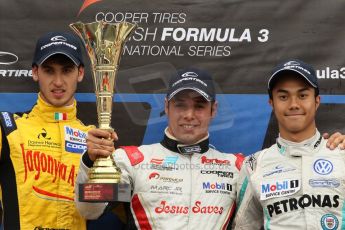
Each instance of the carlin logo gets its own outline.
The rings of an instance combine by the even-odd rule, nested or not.
[[[10,65],[16,63],[18,60],[18,56],[12,53],[1,51],[0,52],[0,65]]]
[[[52,38],[51,37],[51,41],[55,41],[53,42],[58,41],[66,41],[68,40],[64,37],[59,35],[60,36],[56,36]]]
[[[82,11],[83,11],[89,6],[97,2],[99,2],[102,0],[85,0],[82,6],[79,11],[78,16],[80,15]]]

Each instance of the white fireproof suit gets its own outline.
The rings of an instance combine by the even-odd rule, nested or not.
[[[236,185],[240,167],[244,158],[241,154],[225,154],[208,147],[208,139],[202,141],[198,144],[191,146],[179,146],[177,142],[165,136],[163,142],[150,145],[143,145],[138,148],[133,146],[117,149],[113,155],[116,163],[122,170],[122,181],[131,184],[133,192],[131,203],[131,210],[136,226],[141,229],[226,229],[227,226],[235,211]],[[95,203],[77,202],[77,207],[81,214],[88,219],[98,218],[103,212],[107,203]],[[89,169],[82,160],[77,179],[77,184],[87,182]]]
[[[259,229],[263,224],[265,229],[345,229],[345,221],[343,217],[345,211],[344,201],[345,189],[345,158],[344,151],[339,149],[331,150],[326,147],[326,142],[321,136],[318,131],[313,137],[301,143],[294,143],[284,140],[279,136],[276,144],[247,158],[242,168],[238,185],[238,204],[239,208],[233,225],[234,229]]]

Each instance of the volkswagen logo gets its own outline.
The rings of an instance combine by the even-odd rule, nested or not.
[[[330,174],[333,170],[333,164],[328,160],[323,159],[319,159],[314,162],[314,171],[319,174],[322,175],[326,175]]]

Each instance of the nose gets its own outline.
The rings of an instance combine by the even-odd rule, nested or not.
[[[58,74],[55,74],[53,82],[55,86],[62,86],[63,84],[63,76],[61,74],[57,73]]]
[[[195,117],[195,112],[194,108],[188,108],[185,110],[184,117],[185,119],[190,120],[194,119]]]
[[[299,107],[299,102],[297,97],[291,97],[290,102],[290,109],[299,109],[300,105]]]

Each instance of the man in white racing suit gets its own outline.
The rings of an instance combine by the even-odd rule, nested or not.
[[[171,79],[165,102],[165,112],[168,118],[168,126],[165,131],[163,140],[159,143],[148,145],[123,147],[115,151],[112,155],[116,163],[122,169],[122,181],[131,184],[133,190],[131,202],[131,210],[136,228],[145,229],[225,229],[232,218],[235,210],[236,186],[238,175],[244,157],[239,154],[225,154],[209,147],[209,137],[208,130],[209,124],[216,114],[217,104],[213,80],[207,72],[193,68],[188,68],[177,72]],[[97,157],[104,157],[110,155],[113,151],[113,144],[111,139],[117,139],[116,134],[98,129],[89,131],[87,139],[88,150],[83,156],[77,179],[77,184],[87,182],[89,169]],[[81,215],[88,219],[94,219],[100,217],[108,203],[89,203],[76,201]]]
[[[345,229],[344,210],[345,182],[345,158],[344,151],[338,148],[331,150],[326,147],[326,142],[317,130],[315,122],[315,115],[320,103],[319,89],[315,71],[310,65],[298,60],[290,60],[277,66],[268,82],[269,100],[278,122],[279,128],[279,137],[274,145],[247,158],[241,170],[238,186],[238,208],[233,227],[235,229],[260,229],[262,225],[266,229]]]

